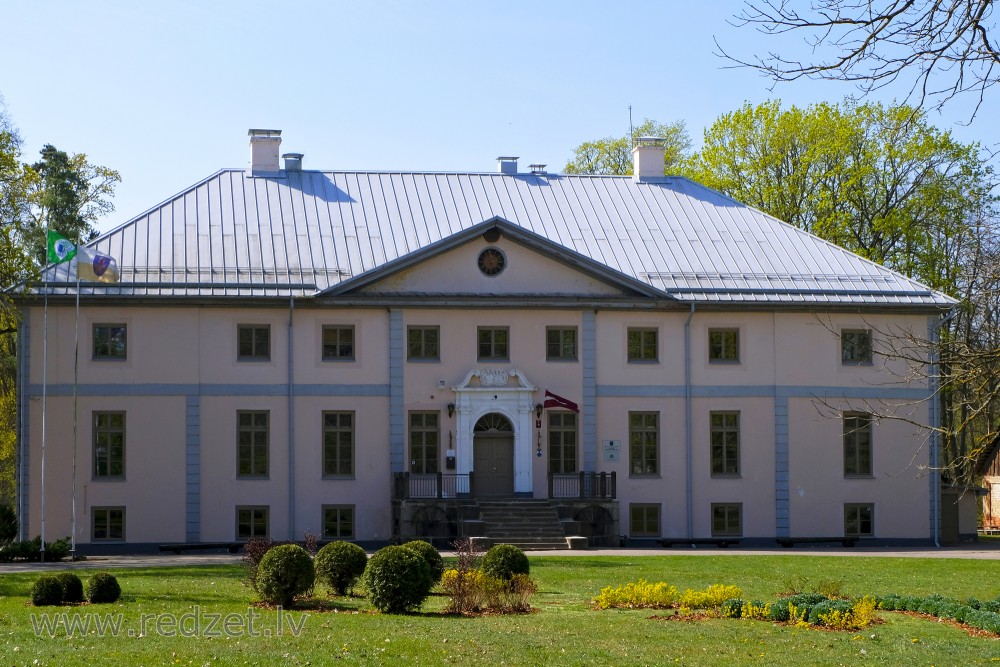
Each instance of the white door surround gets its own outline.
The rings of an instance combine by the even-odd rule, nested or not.
[[[470,371],[462,382],[452,388],[456,396],[456,473],[465,475],[473,470],[473,429],[479,419],[488,413],[499,413],[509,419],[514,428],[514,494],[530,495],[532,491],[532,475],[534,394],[538,389],[529,382],[521,371],[514,369],[475,369]]]

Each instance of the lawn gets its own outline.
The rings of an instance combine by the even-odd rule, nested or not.
[[[845,596],[889,592],[989,599],[1000,595],[1000,564],[994,561],[931,559],[794,556],[673,556],[651,557],[532,557],[532,574],[540,588],[532,603],[538,612],[529,615],[465,618],[440,615],[446,598],[434,595],[419,614],[398,617],[374,614],[362,598],[325,598],[325,610],[285,611],[278,634],[278,612],[251,606],[252,592],[240,583],[242,572],[238,566],[132,569],[115,571],[123,588],[123,599],[117,604],[76,607],[32,608],[27,598],[36,574],[0,574],[0,665],[326,665],[330,664],[513,665],[908,665],[983,665],[1000,663],[1000,639],[973,636],[948,624],[896,613],[882,613],[885,623],[855,634],[778,626],[765,622],[719,619],[682,622],[652,619],[652,611],[594,611],[589,602],[603,587],[639,580],[665,581],[680,588],[702,589],[716,582],[741,586],[745,599],[771,600],[780,592],[836,582]],[[46,613],[122,615],[118,636],[100,636],[92,624],[89,635],[68,637],[61,626],[53,637],[33,632],[32,614]],[[85,581],[90,570],[79,572]]]

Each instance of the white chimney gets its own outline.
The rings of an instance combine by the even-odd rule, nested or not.
[[[280,170],[279,153],[281,138],[281,130],[255,129],[250,129],[248,133],[250,140],[251,157],[250,162],[251,176],[277,176]]]
[[[637,137],[633,152],[633,180],[640,181],[664,177],[665,139],[658,137]]]
[[[504,156],[497,157],[498,165],[498,171],[502,174],[517,174],[517,163],[518,157]]]

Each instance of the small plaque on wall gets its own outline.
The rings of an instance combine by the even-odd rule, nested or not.
[[[615,462],[619,461],[621,446],[621,440],[606,440],[602,442],[603,456],[603,460],[607,462]]]

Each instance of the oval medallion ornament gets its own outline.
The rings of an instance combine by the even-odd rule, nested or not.
[[[478,259],[478,267],[482,274],[489,277],[495,276],[501,273],[506,267],[506,259],[503,253],[499,249],[493,248],[487,248],[480,253]]]

